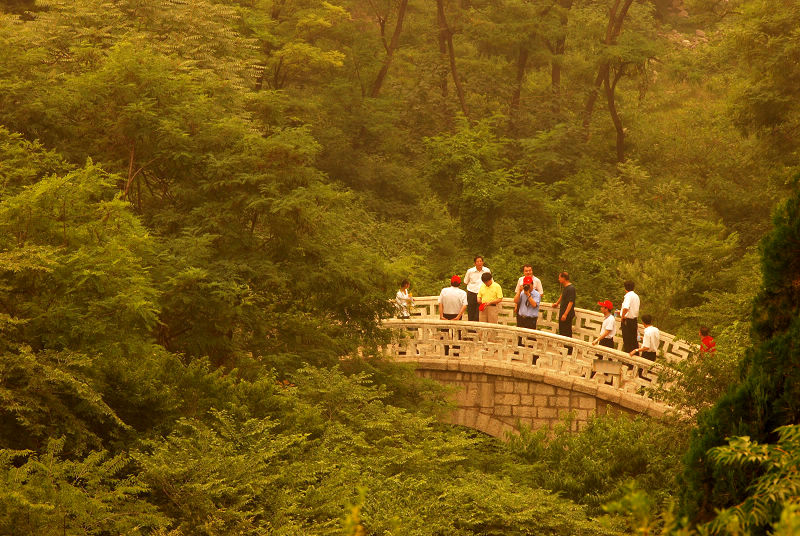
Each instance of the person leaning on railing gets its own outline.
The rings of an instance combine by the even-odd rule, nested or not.
[[[651,361],[655,361],[657,356],[657,352],[660,340],[660,331],[656,327],[652,325],[652,316],[648,314],[642,315],[642,321],[645,327],[641,344],[638,348],[637,348],[629,352],[631,356],[637,353],[642,357]]]

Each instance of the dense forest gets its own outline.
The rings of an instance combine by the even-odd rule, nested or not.
[[[800,1],[776,0],[4,0],[0,10],[0,534],[193,535],[305,534],[406,535],[799,534],[800,527],[800,391],[800,188],[798,184],[800,113]],[[630,278],[659,327],[694,342],[701,323],[712,327],[720,351],[681,363],[676,388],[658,395],[681,411],[666,421],[609,416],[595,418],[581,433],[525,431],[503,443],[438,421],[450,407],[448,390],[381,356],[378,347],[390,337],[378,321],[394,314],[390,299],[404,277],[415,295],[437,294],[455,272],[461,274],[482,254],[503,289],[512,288],[526,262],[543,281],[546,302],[557,299],[559,271],[571,272],[581,308],[623,297],[622,281]]]

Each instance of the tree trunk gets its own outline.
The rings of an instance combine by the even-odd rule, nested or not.
[[[449,55],[450,68],[462,113],[468,117],[463,88],[458,75],[455,58],[453,42],[452,38],[453,34],[452,30],[447,23],[445,15],[443,0],[437,0],[437,8],[438,18],[440,25],[440,31],[444,32]]]
[[[440,61],[442,66],[444,65],[444,61],[447,56],[447,26],[445,22],[443,6],[440,0],[437,4],[437,17],[438,37],[440,57]],[[442,96],[446,98],[448,94],[448,85],[447,78],[448,74],[446,68],[442,68],[440,74],[440,84],[442,92]]]
[[[603,83],[607,99],[609,109],[616,131],[616,141],[617,159],[619,163],[624,162],[625,158],[624,139],[625,136],[623,126],[615,105],[615,89],[618,82],[622,75],[621,69],[615,74],[613,83],[610,83],[610,72],[607,70]]]
[[[383,64],[374,82],[370,92],[370,97],[374,98],[378,96],[392,61],[394,53],[398,45],[406,9],[408,4],[408,0],[401,0],[398,12],[398,19],[390,42],[386,47],[386,56]],[[383,35],[383,25],[382,27],[382,37]]]
[[[634,0],[623,0],[624,2],[620,10],[620,0],[616,0],[609,13],[609,19],[604,45],[610,45],[614,44],[621,31],[624,20],[631,5]],[[607,61],[601,64],[593,87],[588,97],[584,112],[583,127],[588,128],[600,87],[609,74],[610,66]]]
[[[551,87],[555,95],[560,94],[561,70],[561,63],[563,55],[565,51],[566,37],[566,27],[568,23],[568,11],[572,8],[573,0],[558,0],[558,4],[560,9],[559,18],[561,28],[564,33],[556,39],[555,45],[552,50],[554,57],[551,66]]]

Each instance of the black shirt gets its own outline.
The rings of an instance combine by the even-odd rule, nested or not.
[[[569,303],[572,302],[572,307],[567,317],[567,321],[575,317],[575,309],[576,291],[574,285],[570,284],[562,288],[561,300],[560,303],[559,320],[561,316],[563,316]]]

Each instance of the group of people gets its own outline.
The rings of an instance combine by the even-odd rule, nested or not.
[[[469,321],[497,323],[503,296],[502,288],[494,279],[482,256],[475,256],[473,267],[469,268],[463,276],[453,275],[449,286],[442,289],[438,298],[440,320],[463,320],[465,312]],[[641,343],[638,338],[638,327],[641,299],[635,292],[635,282],[624,281],[625,293],[619,313],[623,344],[623,351],[652,361],[656,360],[660,339],[660,331],[653,324],[653,317],[647,313],[640,317],[644,328]],[[519,327],[536,329],[543,293],[542,281],[533,275],[532,265],[526,264],[514,290],[514,313]],[[561,287],[560,297],[551,305],[558,308],[558,335],[572,337],[572,329],[575,316],[576,291],[568,273],[564,271],[557,276]],[[591,344],[613,348],[617,329],[613,303],[609,300],[597,302],[604,317],[599,335]],[[410,281],[404,280],[395,298],[400,318],[408,318],[413,299],[409,292]],[[701,330],[701,352],[715,352],[715,344],[704,326]],[[466,291],[460,288],[462,281],[466,286]]]

